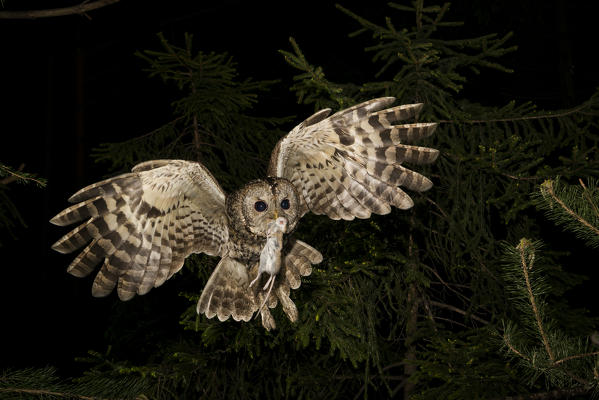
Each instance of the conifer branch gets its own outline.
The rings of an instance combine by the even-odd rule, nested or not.
[[[41,187],[47,186],[45,180],[36,178],[32,175],[27,173],[21,173],[26,165],[22,163],[16,171],[0,163],[0,169],[2,169],[4,174],[10,175],[0,180],[0,184],[6,185],[12,182],[20,180],[25,182],[26,181],[30,181],[35,183]]]
[[[96,396],[92,397],[74,394],[74,393],[66,393],[59,392],[40,389],[34,389],[12,388],[0,388],[0,393],[13,393],[28,394],[42,397],[45,396],[54,396],[64,398],[87,400],[109,400],[107,399],[103,399]]]
[[[585,196],[589,204],[590,204],[594,211],[597,218],[598,217],[599,219],[599,209],[595,203],[594,199],[591,196],[587,187],[582,180],[582,179],[579,178],[579,182],[583,189],[584,196]]]
[[[493,399],[496,400],[556,400],[565,398],[567,399],[573,396],[577,396],[584,395],[589,393],[589,389],[585,388],[575,388],[571,389],[559,389],[546,392],[529,394],[525,395],[511,396]]]
[[[568,214],[597,235],[599,235],[599,229],[594,226],[580,215],[572,210],[564,201],[555,194],[554,187],[554,181],[548,180],[541,185],[541,191],[543,194],[547,194]]]
[[[0,179],[0,184],[6,185],[17,180],[18,179],[26,179],[26,178],[18,174],[14,171],[0,164],[0,168],[10,175],[2,179]],[[22,171],[25,165],[26,164],[20,163],[22,164],[18,167],[17,171]]]
[[[536,115],[532,115],[516,117],[489,119],[467,120],[439,120],[439,123],[451,123],[449,124],[458,123],[465,123],[469,124],[505,122],[513,122],[550,119],[561,118],[575,114],[580,112],[585,109],[589,107],[588,101],[573,108],[561,112]]]
[[[523,238],[517,247],[520,253],[521,266],[525,280],[527,290],[528,290],[529,301],[531,305],[537,324],[538,329],[540,334],[546,351],[552,363],[555,363],[555,357],[544,329],[540,314],[532,288],[529,276],[529,270],[533,269],[534,259],[534,252],[533,252],[529,262],[525,258],[525,251],[530,247],[530,242]]]
[[[558,360],[553,363],[554,365],[558,365],[565,362],[576,359],[584,358],[599,355],[599,351],[594,351],[596,352],[589,352],[587,353],[574,355],[562,358],[563,359]]]
[[[505,334],[504,333],[503,338],[504,342],[509,349],[511,351],[518,356],[523,359],[529,362],[530,363],[532,362],[530,358],[515,348],[511,343],[507,335]]]
[[[98,0],[90,3],[89,0],[85,0],[81,4],[68,7],[40,10],[18,11],[0,11],[0,19],[33,19],[51,17],[55,17],[78,14],[91,19],[87,12],[95,10],[118,2],[121,0]]]

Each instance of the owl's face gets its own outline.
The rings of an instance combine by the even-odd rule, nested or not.
[[[234,229],[246,229],[257,236],[266,237],[267,225],[280,217],[287,219],[287,226],[284,233],[288,233],[294,230],[299,218],[299,201],[298,194],[295,188],[287,179],[269,177],[263,180],[256,180],[251,182],[238,191],[232,194],[227,200],[227,211]]]

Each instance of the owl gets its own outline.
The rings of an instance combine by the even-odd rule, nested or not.
[[[73,205],[52,218],[51,223],[62,226],[82,223],[51,246],[57,252],[70,253],[83,248],[66,270],[73,275],[84,278],[102,264],[92,284],[92,296],[105,297],[116,288],[120,300],[128,300],[161,285],[183,267],[185,258],[193,253],[203,253],[221,258],[205,285],[197,304],[197,313],[224,321],[231,317],[236,321],[249,321],[254,314],[261,316],[262,325],[269,331],[277,326],[269,310],[279,305],[292,323],[298,320],[298,309],[290,297],[290,290],[300,288],[302,278],[311,274],[312,266],[324,259],[318,250],[293,236],[301,217],[310,212],[338,219],[370,218],[371,214],[389,214],[392,206],[404,210],[413,207],[413,201],[401,188],[421,193],[431,188],[432,182],[424,176],[407,168],[404,164],[425,164],[436,161],[438,150],[412,144],[434,133],[436,123],[398,123],[417,116],[423,104],[391,106],[395,98],[385,97],[370,100],[330,115],[331,109],[321,110],[300,123],[277,143],[272,153],[266,177],[250,182],[235,192],[226,194],[211,174],[200,162],[177,160],[156,160],[140,163],[127,173],[85,187],[68,199]]]

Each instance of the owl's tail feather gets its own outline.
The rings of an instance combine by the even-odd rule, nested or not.
[[[231,258],[227,257],[223,257],[215,269],[208,281],[202,293],[197,305],[196,310],[199,314],[205,314],[207,318],[212,318],[216,315],[220,321],[226,321],[231,315],[235,321],[249,321],[257,308],[252,290],[248,290],[249,284],[246,266]]]

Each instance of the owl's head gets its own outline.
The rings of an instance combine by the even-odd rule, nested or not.
[[[299,219],[299,195],[291,182],[283,178],[269,177],[264,179],[254,180],[226,198],[226,207],[231,226],[238,231],[246,230],[258,236],[265,237],[269,224],[279,217],[284,217],[287,221],[286,233],[292,232],[295,228]]]

